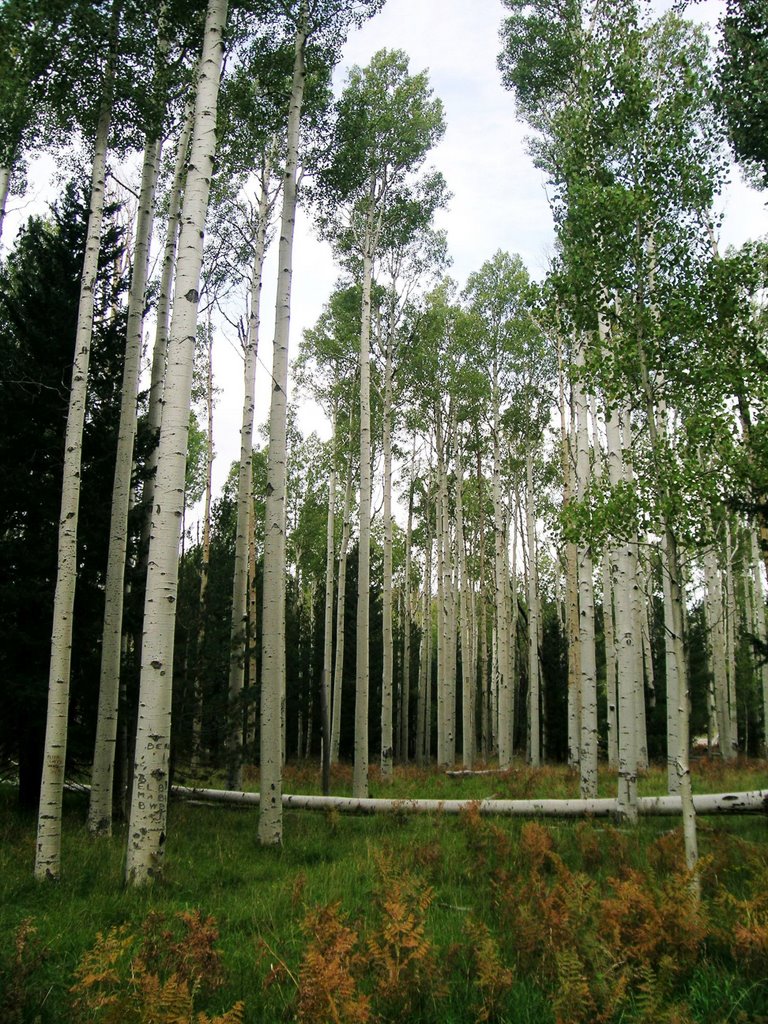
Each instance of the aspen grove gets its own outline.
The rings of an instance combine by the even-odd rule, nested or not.
[[[172,784],[242,793],[258,775],[258,842],[282,845],[284,803],[283,770],[288,760],[316,765],[326,799],[333,765],[352,764],[350,806],[367,807],[372,763],[383,800],[400,764],[491,774],[563,761],[578,775],[580,800],[554,812],[615,813],[628,828],[650,807],[637,782],[652,761],[664,763],[671,809],[680,815],[693,894],[698,886],[696,809],[689,765],[694,748],[725,761],[768,753],[767,242],[722,247],[717,202],[737,160],[760,188],[768,181],[764,132],[765,78],[744,66],[767,59],[764,2],[728,0],[714,36],[676,10],[661,15],[638,0],[502,0],[497,70],[548,196],[556,241],[545,272],[526,264],[513,236],[462,280],[451,278],[450,179],[440,169],[440,145],[450,127],[450,107],[403,49],[379,49],[365,66],[341,64],[347,38],[380,12],[385,0],[7,0],[0,10],[0,346],[0,453],[4,466],[0,658],[6,709],[0,723],[1,767],[18,778],[20,801],[38,808],[35,877],[56,880],[66,868],[61,805],[67,781],[88,782],[93,841],[126,820],[125,882],[140,887],[162,876]],[[304,330],[291,325],[300,216],[327,246],[337,281]],[[69,180],[53,210],[8,234],[8,214],[46,153]],[[238,408],[237,459],[218,494],[212,484],[216,403]],[[242,381],[217,372],[222,348],[234,345],[242,359]],[[262,290],[274,285],[273,344],[264,343]],[[613,792],[598,794],[599,767],[611,767]],[[255,385],[260,364],[269,376],[263,395]]]

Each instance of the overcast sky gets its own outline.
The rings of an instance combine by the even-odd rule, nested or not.
[[[500,0],[387,0],[383,11],[350,37],[334,80],[340,91],[350,65],[366,65],[377,50],[398,48],[408,53],[412,72],[428,69],[432,88],[444,103],[447,132],[429,161],[442,172],[453,195],[449,209],[439,215],[438,226],[446,230],[453,264],[450,272],[462,288],[469,273],[477,269],[499,249],[520,253],[534,278],[544,275],[554,242],[544,180],[525,151],[525,127],[516,122],[513,96],[502,88],[496,66],[499,27],[505,12]],[[298,217],[294,262],[291,356],[295,355],[303,329],[314,324],[338,277],[328,247],[318,242],[304,213]],[[217,457],[213,479],[218,490],[239,450],[239,430],[242,395],[242,364],[235,352],[233,332],[222,331],[216,340],[215,369],[221,393],[216,411],[215,438]],[[725,219],[722,244],[739,243],[768,232],[765,197],[746,189],[735,170],[734,180],[724,199]],[[268,382],[274,315],[275,254],[271,255],[265,274],[258,388],[257,423],[268,417]],[[714,0],[706,0],[690,9],[697,19],[716,23],[722,5]],[[327,431],[321,415],[304,404],[300,421],[303,430]],[[9,217],[9,233],[19,218]],[[22,213],[35,212],[28,206]]]

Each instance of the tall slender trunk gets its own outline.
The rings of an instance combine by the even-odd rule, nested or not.
[[[337,763],[339,758],[339,749],[344,668],[345,628],[345,614],[347,559],[350,536],[350,518],[352,498],[352,460],[350,455],[347,462],[347,473],[342,520],[342,533],[339,556],[337,603],[336,608],[336,649],[334,667],[332,702],[331,758],[333,764]]]
[[[494,519],[495,560],[494,567],[495,589],[495,627],[497,662],[496,684],[497,694],[496,710],[497,716],[497,736],[499,767],[503,770],[510,768],[513,754],[514,714],[514,691],[509,669],[509,645],[511,641],[509,630],[508,574],[505,570],[505,554],[506,538],[501,493],[501,463],[500,440],[501,423],[496,366],[494,362],[493,373],[494,382],[493,465],[492,484]]]
[[[257,675],[257,646],[256,642],[258,609],[256,552],[255,533],[255,512],[252,499],[249,506],[248,535],[248,581],[246,645],[248,669],[248,690],[244,712],[244,743],[249,756],[253,760],[256,735],[256,729],[259,718]],[[252,498],[253,492],[252,457],[249,461],[248,491]]]
[[[82,445],[93,322],[94,296],[103,219],[106,159],[113,100],[114,64],[121,4],[116,0],[112,7],[110,50],[94,143],[90,207],[80,293],[64,450],[62,493],[58,538],[57,573],[54,600],[47,714],[34,872],[37,879],[59,878],[61,864],[61,815],[66,755],[74,600],[77,575],[77,537],[82,455]]]
[[[143,333],[144,311],[155,196],[161,148],[161,140],[148,138],[145,147],[137,219],[133,267],[128,304],[128,314],[120,416],[112,496],[109,545],[105,589],[105,603],[98,708],[87,828],[92,834],[111,835],[113,785],[121,672],[122,628],[129,508],[131,500],[131,481],[136,424],[138,382]]]
[[[573,768],[579,765],[580,731],[580,661],[578,595],[578,555],[575,543],[568,541],[565,546],[565,564],[566,586],[565,619],[567,631],[568,657],[567,730],[568,765]],[[565,386],[565,374],[560,340],[558,335],[557,345],[560,429],[561,437],[561,461],[563,480],[563,506],[565,510],[573,498],[574,466],[573,449],[575,409],[572,402],[570,425],[566,413]]]
[[[294,41],[294,59],[283,183],[283,204],[279,246],[270,414],[263,579],[261,717],[260,733],[261,778],[258,834],[261,845],[278,845],[282,843],[282,773],[284,754],[285,644],[286,459],[288,353],[291,307],[292,257],[296,213],[298,152],[301,114],[305,86],[306,2],[302,1]]]
[[[539,638],[539,604],[535,521],[536,517],[533,474],[533,457],[530,448],[526,453],[526,486],[527,490],[526,513],[526,527],[528,554],[528,652],[530,757],[531,764],[535,767],[539,767],[541,763],[540,673],[538,648]]]
[[[437,476],[436,534],[438,545],[438,673],[437,685],[438,719],[437,756],[439,765],[446,766],[453,764],[455,757],[455,633],[452,627],[453,596],[452,583],[452,561],[447,481],[447,459],[448,437],[443,423],[441,411],[438,406],[435,419],[437,462]]]
[[[579,630],[581,674],[580,679],[580,705],[581,735],[579,760],[580,766],[580,793],[582,798],[596,797],[598,784],[598,731],[593,572],[593,562],[589,545],[583,542],[578,545]],[[574,400],[577,416],[577,493],[580,501],[584,500],[590,481],[591,471],[588,426],[588,404],[580,382],[574,382]],[[577,368],[585,366],[584,339],[577,340],[575,364]]]
[[[420,651],[419,678],[417,696],[416,739],[416,761],[420,767],[427,762],[429,741],[428,693],[431,683],[431,587],[432,565],[432,543],[431,522],[429,514],[429,498],[426,494],[425,501],[426,514],[425,518],[424,569],[421,618],[422,624]]]
[[[478,503],[479,588],[478,597],[480,612],[478,617],[480,672],[480,696],[481,706],[480,717],[481,751],[483,760],[487,762],[490,751],[490,702],[488,668],[487,605],[485,590],[485,528],[484,505],[484,483],[480,450],[478,446],[476,472]]]
[[[611,543],[609,553],[614,596],[618,684],[618,798],[620,816],[631,823],[637,821],[637,760],[635,740],[635,694],[637,687],[637,660],[634,655],[636,640],[634,617],[632,611],[632,588],[634,581],[631,544],[627,540]],[[618,413],[609,409],[606,414],[607,464],[611,488],[619,487],[624,478],[623,454]]]
[[[203,687],[206,668],[205,652],[208,623],[208,587],[210,567],[212,486],[212,472],[214,455],[213,436],[213,329],[209,318],[206,329],[207,336],[206,367],[206,420],[205,475],[203,522],[203,531],[198,602],[198,619],[192,682],[192,743],[191,762],[193,770],[199,768],[203,757],[203,726],[204,702]]]
[[[730,715],[728,705],[728,691],[727,668],[725,653],[725,634],[721,575],[715,546],[711,546],[705,551],[703,559],[706,586],[705,613],[707,628],[709,661],[713,685],[720,753],[725,760],[732,756],[732,745],[730,733]]]
[[[679,700],[678,723],[679,747],[677,767],[682,810],[684,845],[687,868],[691,874],[691,889],[696,899],[700,897],[700,878],[696,870],[698,856],[696,819],[693,801],[689,760],[690,739],[689,712],[690,697],[684,621],[685,605],[681,565],[676,534],[666,514],[662,513],[660,521],[668,568],[672,615],[672,630],[671,637],[677,662],[678,696]],[[660,454],[660,435],[657,409],[649,374],[643,339],[639,334],[637,342],[649,435],[653,452]],[[671,508],[672,500],[666,478],[657,470],[657,487],[662,508]]]
[[[324,614],[323,660],[321,684],[322,752],[322,783],[323,793],[327,794],[330,788],[331,742],[330,714],[331,698],[330,689],[332,670],[333,638],[333,611],[335,552],[335,522],[337,479],[336,461],[338,400],[334,398],[331,414],[331,433],[332,455],[328,486],[328,504],[326,538],[326,568]]]
[[[249,528],[253,520],[252,467],[256,367],[258,355],[262,279],[269,206],[268,185],[270,173],[269,161],[262,170],[256,234],[250,284],[250,310],[244,349],[244,387],[240,439],[240,458],[238,470],[237,514],[230,636],[229,670],[228,789],[242,790],[243,736],[244,721],[242,695],[244,682],[248,620],[248,600]]]
[[[147,419],[150,436],[158,439],[161,424],[167,359],[168,337],[170,326],[171,300],[176,257],[180,215],[189,146],[195,110],[194,97],[187,102],[177,145],[166,226],[166,232],[156,313],[156,324],[152,360]],[[155,446],[147,460],[146,480],[142,500],[146,511],[143,519],[141,542],[142,562],[146,562],[152,521],[158,450]]]
[[[199,72],[189,168],[184,199],[173,312],[168,347],[168,372],[165,386],[149,551],[135,761],[126,862],[126,879],[134,885],[146,884],[161,872],[165,844],[169,774],[172,676],[180,525],[182,520],[192,374],[204,229],[216,142],[217,105],[228,0],[209,0]]]
[[[411,687],[410,683],[411,669],[411,630],[412,614],[411,585],[413,517],[414,489],[415,435],[414,434],[411,462],[411,479],[409,487],[409,494],[405,544],[403,634],[403,645],[401,703],[400,756],[402,763],[407,763],[409,759],[410,731],[409,722]]]
[[[370,334],[371,316],[372,260],[370,250],[370,241],[373,228],[371,214],[368,227],[368,239],[363,260],[362,308],[360,345],[360,481],[357,614],[356,621],[356,684],[353,783],[353,796],[360,798],[368,796],[368,754],[369,656],[371,480]]]
[[[393,549],[392,488],[392,338],[393,332],[390,327],[386,343],[384,381],[383,426],[383,524],[384,528],[383,547],[382,628],[382,686],[381,709],[381,744],[380,761],[382,780],[392,780],[394,755],[393,746],[393,664],[394,646],[393,642],[392,575]]]
[[[734,575],[734,557],[732,531],[730,517],[725,518],[725,601],[726,623],[727,679],[727,687],[729,722],[729,734],[732,758],[737,756],[739,744],[738,737],[738,727],[736,681],[736,655],[737,633],[736,622],[737,614]]]
[[[617,705],[616,652],[614,624],[613,599],[608,548],[604,544],[601,561],[602,607],[603,611],[604,655],[606,686],[607,724],[607,744],[608,764],[615,769],[618,765],[618,728]],[[604,473],[603,460],[596,400],[593,395],[590,400],[590,411],[593,429],[594,473],[598,479],[602,479]]]
[[[457,435],[456,442],[455,476],[456,542],[458,561],[458,571],[460,610],[460,629],[462,668],[462,759],[465,769],[471,769],[474,763],[475,747],[475,706],[474,665],[472,650],[471,598],[465,546],[463,507],[463,465],[461,451],[461,440]]]

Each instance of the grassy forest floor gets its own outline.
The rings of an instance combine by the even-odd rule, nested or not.
[[[655,1024],[768,1024],[768,822],[765,816],[699,818],[702,902],[696,906],[684,867],[681,832],[674,818],[645,818],[633,829],[600,820],[534,821],[482,818],[474,811],[457,817],[286,812],[283,849],[261,849],[256,841],[256,809],[174,802],[170,808],[164,881],[145,891],[126,891],[122,884],[125,825],[110,840],[90,840],[85,833],[86,796],[66,794],[62,880],[41,886],[32,879],[35,820],[16,811],[14,790],[3,786],[0,790],[0,1024],[94,1021],[155,1024],[186,1022],[408,1022],[538,1024],[612,1022]],[[465,778],[398,768],[391,786],[372,776],[372,796],[452,798],[578,796],[576,775],[555,767]],[[766,761],[729,765],[703,760],[694,765],[694,792],[721,792],[768,787]],[[290,766],[286,791],[319,792],[318,767]],[[640,781],[641,795],[665,792],[665,771],[654,768]],[[332,791],[349,794],[349,771],[337,769]],[[607,770],[601,776],[600,795],[613,795],[615,782]]]

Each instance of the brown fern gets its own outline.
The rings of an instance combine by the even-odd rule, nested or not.
[[[357,932],[348,926],[340,913],[339,902],[308,912],[302,928],[310,942],[304,954],[299,974],[297,1017],[300,1024],[365,1024],[370,1018],[369,998],[358,990],[356,971],[358,961],[355,950],[358,942]]]

